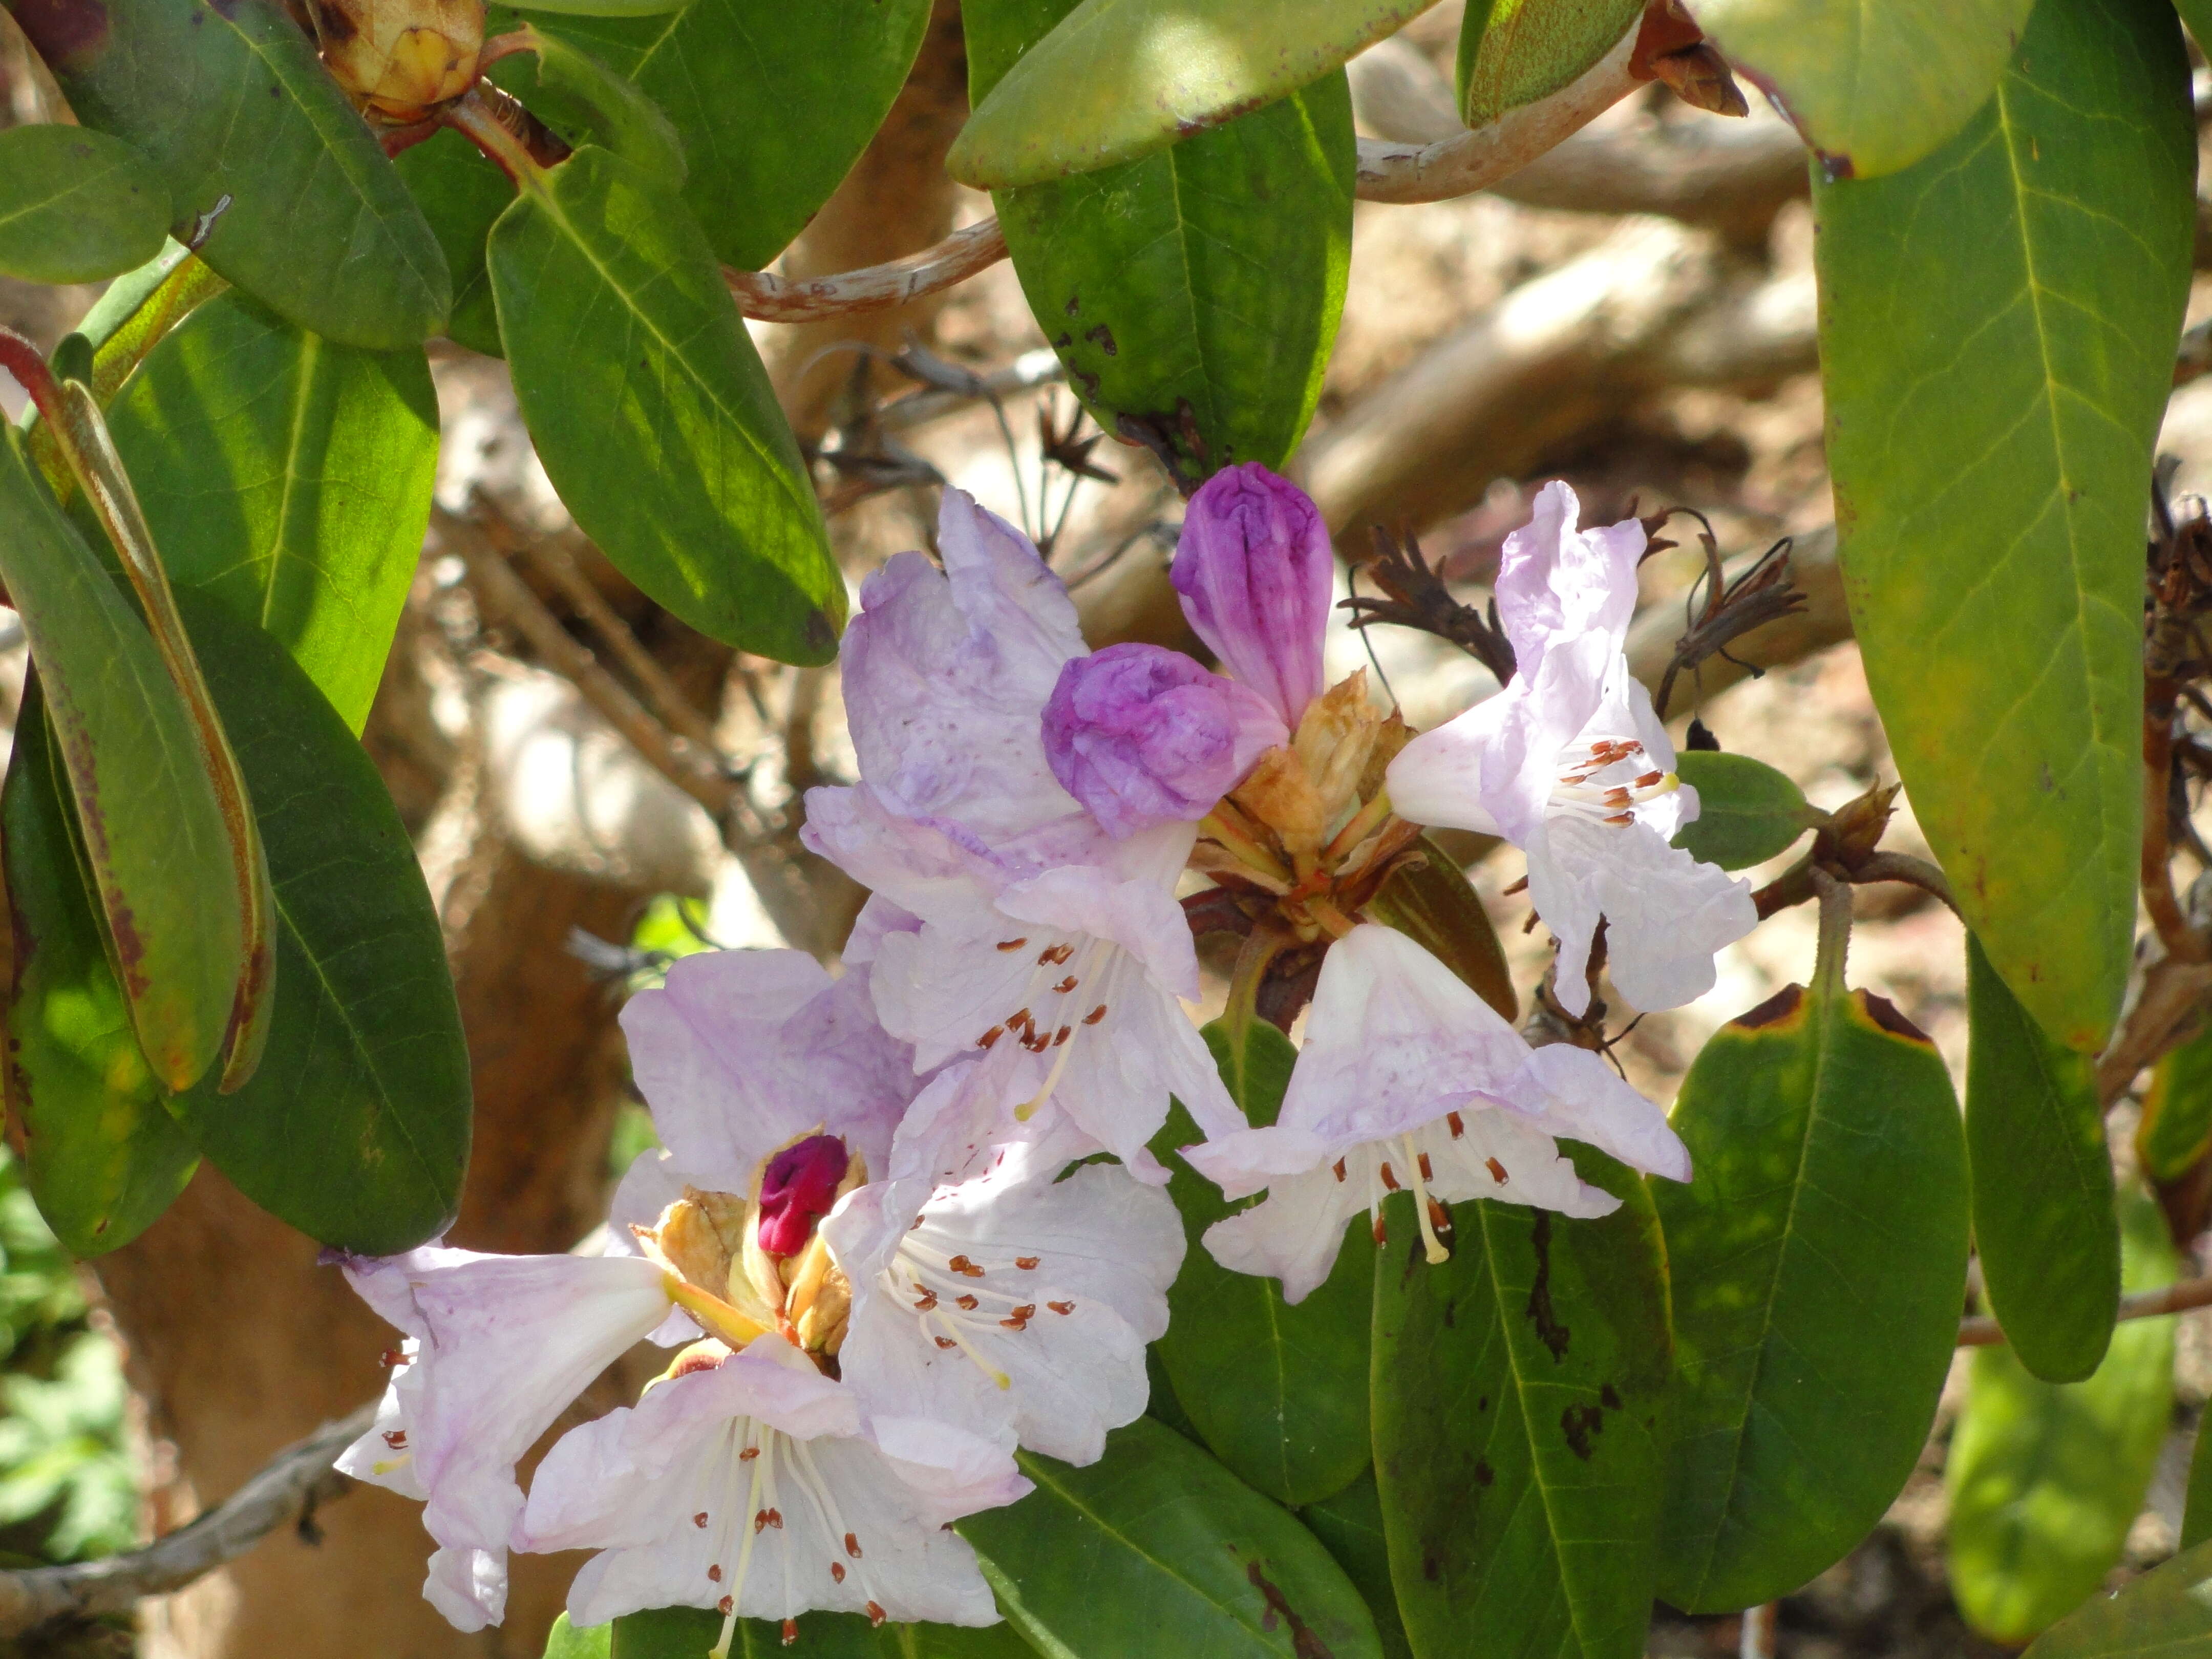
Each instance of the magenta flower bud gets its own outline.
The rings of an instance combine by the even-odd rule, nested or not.
[[[1287,731],[1266,702],[1249,690],[1208,672],[1181,653],[1144,643],[1123,643],[1066,663],[1042,712],[1042,732],[1047,760],[1055,778],[1117,840],[1162,823],[1201,819],[1266,750],[1287,741]]]
[[[839,1188],[847,1173],[850,1157],[842,1139],[830,1134],[816,1134],[799,1141],[771,1157],[763,1170],[759,1199],[758,1243],[769,1255],[781,1257],[795,1255],[805,1247],[818,1221],[834,1207]]]
[[[1294,731],[1307,706],[1324,688],[1322,638],[1331,600],[1334,561],[1328,533],[1312,501],[1295,485],[1255,462],[1223,469],[1190,498],[1170,575],[1188,622],[1232,677],[1265,699],[1288,728]]]

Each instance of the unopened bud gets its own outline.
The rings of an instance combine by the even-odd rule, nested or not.
[[[403,125],[419,120],[465,94],[476,81],[484,30],[483,0],[307,0],[324,62],[335,82],[357,103],[392,123]]]
[[[833,1135],[815,1133],[772,1155],[763,1170],[758,1201],[757,1243],[770,1256],[785,1257],[799,1255],[811,1237],[817,1223],[830,1211],[843,1188],[852,1160],[843,1140]]]

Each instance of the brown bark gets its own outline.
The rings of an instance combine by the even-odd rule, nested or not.
[[[318,1246],[252,1205],[215,1170],[204,1167],[174,1207],[137,1242],[98,1264],[155,1438],[173,1445],[177,1478],[153,1493],[157,1528],[165,1530],[234,1490],[276,1449],[377,1393],[392,1334],[347,1288],[337,1269],[316,1266]],[[452,902],[470,906],[453,962],[476,1080],[475,1147],[453,1242],[478,1249],[563,1250],[601,1218],[607,1119],[619,1086],[619,1054],[609,1040],[612,1005],[561,946],[571,925],[620,937],[637,895],[574,876],[547,872],[499,849],[455,884]],[[203,1659],[458,1659],[459,1655],[536,1657],[575,1564],[572,1559],[516,1558],[506,1626],[471,1638],[453,1632],[419,1595],[429,1546],[416,1504],[364,1487],[319,1514],[319,1547],[282,1533],[222,1572],[149,1608],[147,1653]],[[571,1413],[576,1421],[617,1404],[611,1389]]]

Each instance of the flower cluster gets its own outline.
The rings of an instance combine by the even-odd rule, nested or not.
[[[843,684],[860,781],[809,793],[807,843],[872,890],[837,975],[791,951],[690,957],[623,1011],[635,1073],[666,1150],[639,1160],[617,1193],[605,1255],[503,1258],[441,1247],[343,1264],[359,1292],[404,1335],[378,1420],[340,1467],[421,1499],[436,1546],[425,1594],[465,1630],[500,1619],[508,1551],[595,1549],[568,1602],[576,1625],[669,1604],[720,1607],[731,1621],[829,1609],[975,1625],[998,1617],[972,1554],[948,1523],[1026,1492],[1016,1448],[1083,1463],[1147,1405],[1145,1347],[1164,1332],[1184,1238],[1153,1144],[1179,1100],[1204,1138],[1180,1153],[1234,1199],[1267,1194],[1212,1227],[1204,1243],[1230,1268],[1279,1277],[1294,1303],[1326,1278],[1351,1218],[1407,1189],[1431,1261],[1443,1258],[1454,1204],[1487,1197],[1591,1217],[1619,1201],[1581,1180],[1555,1138],[1584,1141],[1644,1171],[1686,1180],[1688,1158],[1659,1111],[1585,1048],[1533,1045],[1413,939],[1360,916],[1432,823],[1485,828],[1528,849],[1534,905],[1559,941],[1561,1002],[1579,1012],[1591,939],[1603,918],[1616,986],[1640,1006],[1673,1006],[1712,982],[1711,952],[1752,926],[1747,890],[1668,844],[1697,804],[1620,653],[1642,534],[1634,522],[1579,534],[1572,494],[1553,484],[1509,547],[1498,589],[1518,667],[1510,688],[1436,732],[1415,737],[1370,703],[1363,675],[1328,686],[1321,651],[1334,566],[1313,504],[1280,477],[1249,465],[1220,472],[1194,496],[1170,575],[1191,624],[1226,672],[1152,645],[1085,647],[1067,593],[1022,535],[957,492],[946,492],[937,562],[908,552],[868,579],[843,651]],[[1186,1008],[1200,989],[1191,925],[1176,895],[1192,870],[1258,908],[1275,945],[1322,953],[1304,1045],[1277,1121],[1253,1127],[1228,1095]],[[523,1489],[517,1466],[603,1370],[647,1338],[677,1352],[638,1401],[563,1434]]]

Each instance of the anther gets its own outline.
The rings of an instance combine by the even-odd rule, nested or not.
[[[748,1446],[739,1452],[738,1460],[742,1462],[749,1462],[757,1458],[760,1455],[759,1447]]]
[[[1400,1184],[1395,1176],[1389,1163],[1386,1160],[1381,1164],[1380,1175],[1382,1182],[1388,1190],[1394,1191],[1401,1190]]]
[[[717,1604],[717,1610],[726,1617],[733,1612],[733,1598],[725,1595]]]
[[[1432,1196],[1427,1202],[1431,1226],[1438,1234],[1450,1233],[1453,1229],[1449,1210]]]
[[[978,1040],[976,1046],[988,1050],[1004,1033],[1006,1028],[1002,1025],[994,1025]]]
[[[915,1304],[916,1310],[925,1313],[934,1310],[938,1304],[937,1294],[932,1290],[924,1289],[921,1298]]]
[[[886,1620],[888,1616],[884,1608],[872,1599],[866,1603],[866,1610],[872,1627],[880,1627]]]
[[[781,1516],[775,1510],[764,1508],[756,1512],[753,1530],[757,1535],[766,1527],[772,1525],[781,1528],[782,1523]]]
[[[1636,821],[1633,812],[1623,812],[1606,817],[1602,821],[1610,825],[1624,827],[1634,824]]]
[[[1016,1266],[1022,1270],[1034,1270],[1039,1266],[1041,1258],[1035,1256],[1022,1256],[1016,1258]]]
[[[1340,1158],[1333,1164],[1333,1171],[1335,1180],[1340,1182],[1345,1182],[1347,1178],[1346,1161]]]
[[[956,1304],[964,1310],[974,1311],[979,1305],[977,1297],[971,1294],[963,1294],[956,1298]]]
[[[1054,1312],[1063,1316],[1070,1315],[1074,1311],[1075,1304],[1072,1301],[1053,1301],[1045,1304]]]
[[[841,1583],[845,1580],[846,1571],[842,1564],[833,1560],[830,1564],[830,1570],[834,1582]]]
[[[1493,1156],[1486,1159],[1486,1167],[1497,1184],[1503,1185],[1506,1183],[1509,1178],[1507,1170],[1499,1160]]]
[[[798,1638],[799,1632],[795,1619],[786,1617],[781,1624],[781,1644],[787,1647],[793,1645]]]
[[[1068,1025],[1063,1025],[1058,1028],[1052,1039],[1050,1046],[1057,1047],[1066,1042],[1072,1034],[1073,1027]]]
[[[1462,1115],[1455,1110],[1447,1114],[1446,1121],[1451,1137],[1455,1139],[1462,1137],[1466,1130]]]
[[[863,1553],[855,1534],[849,1531],[844,1534],[843,1543],[848,1554],[854,1559],[862,1559]]]
[[[707,1575],[710,1582],[718,1583],[721,1582],[723,1576],[723,1571],[720,1564],[711,1564],[707,1570]]]
[[[1009,952],[1024,947],[1029,941],[1025,936],[996,943],[996,949],[1002,952]]]
[[[1633,781],[1633,787],[1639,788],[1650,788],[1662,782],[1665,775],[1659,771],[1654,770],[1638,775]]]
[[[1418,1166],[1423,1181],[1431,1181],[1434,1179],[1431,1157],[1425,1152],[1418,1154]]]
[[[1010,1316],[999,1322],[1002,1327],[1018,1331],[1025,1329],[1030,1319],[1034,1316],[1036,1310],[1036,1304],[1023,1304],[1013,1309]]]
[[[701,1511],[695,1514],[693,1520],[695,1526],[703,1529],[709,1524],[709,1514],[706,1511]]]
[[[1387,1231],[1382,1212],[1378,1209],[1371,1212],[1371,1231],[1373,1241],[1378,1246],[1387,1243]]]
[[[408,1443],[408,1437],[405,1430],[386,1431],[382,1437],[388,1447],[395,1450],[405,1449]]]
[[[1108,1012],[1108,1005],[1100,1004],[1084,1018],[1082,1024],[1088,1025],[1095,1025],[1105,1018]]]
[[[948,1268],[954,1273],[974,1279],[982,1279],[985,1275],[985,1269],[973,1263],[965,1255],[955,1255],[947,1263]]]
[[[933,1338],[935,1345],[939,1349],[950,1350],[957,1348],[958,1345],[954,1340],[940,1335]]]
[[[1065,942],[1048,948],[1041,953],[1037,960],[1039,966],[1057,965],[1066,963],[1074,953],[1074,946]]]
[[[1056,994],[1066,995],[1075,989],[1079,982],[1077,976],[1071,975],[1052,988]]]
[[[399,1350],[389,1348],[383,1350],[380,1357],[383,1366],[387,1369],[394,1369],[409,1363],[408,1356]]]

